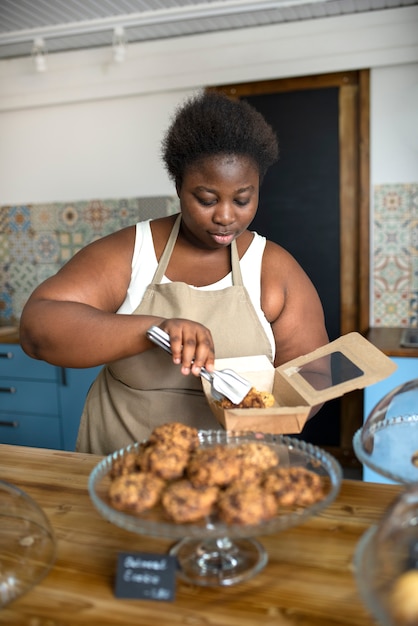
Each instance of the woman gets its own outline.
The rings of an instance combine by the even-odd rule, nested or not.
[[[145,439],[156,425],[169,421],[180,421],[201,428],[216,428],[217,424],[203,395],[199,373],[202,366],[212,371],[215,358],[264,354],[277,366],[328,342],[322,307],[315,288],[297,262],[282,248],[248,229],[257,211],[260,184],[268,168],[278,158],[277,137],[262,116],[247,103],[209,91],[190,99],[179,109],[163,141],[163,158],[180,200],[181,213],[128,227],[91,244],[74,256],[55,276],[48,279],[33,292],[22,313],[20,331],[22,347],[30,356],[64,367],[87,367],[106,364],[89,391],[82,417],[77,444],[77,450],[106,454],[135,440]],[[147,329],[155,323],[170,335],[172,357],[150,342],[146,336]]]

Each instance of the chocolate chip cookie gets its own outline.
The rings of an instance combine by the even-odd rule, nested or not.
[[[184,471],[189,459],[189,452],[184,448],[169,444],[161,443],[157,445],[149,445],[144,451],[140,458],[140,466],[143,471],[151,472],[166,480],[173,480],[182,477]]]
[[[204,485],[213,486],[225,486],[235,479],[239,477],[242,464],[236,452],[236,448],[231,448],[221,445],[217,445],[209,448],[199,448],[191,455],[187,467],[187,475],[193,485],[198,486]]]
[[[157,504],[165,484],[163,480],[153,474],[142,472],[125,475],[121,475],[113,480],[109,488],[109,498],[113,507],[120,510],[127,510],[137,513],[141,513],[151,508]]]
[[[217,503],[220,519],[227,524],[250,525],[254,525],[268,520],[275,516],[277,512],[277,504],[273,495],[267,492],[257,485],[246,485],[241,482],[232,484],[223,492],[221,492]]]
[[[274,496],[279,506],[308,506],[324,498],[324,491],[322,481],[320,476],[314,472],[302,467],[295,466],[291,467],[274,468],[266,472],[262,481],[262,486],[266,491]]]
[[[213,486],[194,486],[187,479],[183,479],[170,484],[164,491],[162,495],[162,505],[168,517],[177,523],[184,523],[197,521],[210,514],[218,495],[218,488]]]
[[[152,445],[158,445],[162,444],[175,446],[190,451],[196,449],[199,445],[199,441],[198,430],[192,427],[176,422],[172,422],[163,424],[155,428],[150,435],[149,442]]]

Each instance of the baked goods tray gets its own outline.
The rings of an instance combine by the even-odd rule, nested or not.
[[[307,469],[321,476],[324,484],[324,498],[309,506],[290,509],[282,508],[274,518],[256,525],[227,525],[214,516],[208,516],[197,522],[189,523],[175,523],[167,519],[159,506],[140,514],[117,510],[110,505],[108,495],[110,480],[109,474],[114,461],[139,448],[140,443],[135,443],[108,456],[99,462],[90,475],[88,489],[93,503],[102,516],[112,523],[127,530],[137,533],[170,538],[194,537],[199,538],[246,537],[277,532],[299,524],[331,504],[339,492],[342,478],[342,472],[339,463],[330,455],[318,447],[287,436],[243,432],[214,431],[199,431],[200,447],[208,447],[220,444],[233,446],[244,442],[253,441],[262,442],[273,448],[277,453],[281,467],[297,466]]]

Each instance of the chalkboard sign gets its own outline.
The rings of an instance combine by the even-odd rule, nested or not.
[[[279,161],[269,170],[261,187],[259,209],[250,227],[283,247],[293,255],[311,279],[317,290],[323,305],[328,334],[331,341],[340,336],[340,213],[339,190],[340,186],[339,163],[339,87],[321,88],[245,96],[245,100],[260,111],[276,132],[279,142]],[[307,423],[301,437],[322,445],[337,445],[339,441],[339,414],[340,398],[328,402],[311,422]]]
[[[118,554],[118,561],[115,588],[115,594],[117,598],[144,599],[162,601],[173,601],[175,594],[175,580],[177,565],[177,561],[174,556],[139,552],[135,553],[124,553]]]
[[[340,231],[339,174],[338,87],[259,95],[244,98],[261,112],[277,133],[279,141],[280,160],[269,170],[261,187],[259,209],[251,227],[288,250],[306,271],[317,289],[324,307],[328,332],[332,341],[340,335]]]

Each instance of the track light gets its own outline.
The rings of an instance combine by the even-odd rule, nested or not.
[[[47,67],[47,63],[46,59],[47,51],[44,40],[43,38],[36,38],[34,41],[32,51],[32,56],[35,68],[37,72],[41,73],[46,71]]]
[[[117,63],[122,63],[125,59],[127,51],[127,42],[124,28],[122,26],[118,26],[114,28],[113,39],[113,60]]]

